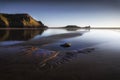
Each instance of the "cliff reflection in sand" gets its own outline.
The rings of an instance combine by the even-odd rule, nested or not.
[[[37,35],[41,35],[44,31],[44,29],[34,30],[28,29],[30,30],[0,30],[0,41],[25,41],[30,39]]]

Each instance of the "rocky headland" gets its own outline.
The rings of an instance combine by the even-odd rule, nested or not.
[[[0,13],[0,28],[46,28],[46,26],[44,26],[44,24],[40,21],[35,20],[35,19],[28,14],[27,13],[17,14],[12,14]]]

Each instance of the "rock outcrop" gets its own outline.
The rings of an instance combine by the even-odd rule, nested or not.
[[[33,18],[28,14],[8,14],[0,13],[0,28],[30,28],[28,27],[33,28],[44,28],[44,24],[40,21],[38,21]]]
[[[81,28],[81,27],[74,25],[68,25],[63,28]]]

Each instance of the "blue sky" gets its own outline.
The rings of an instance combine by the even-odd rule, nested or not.
[[[119,5],[120,1],[118,0],[115,1],[111,0],[103,0],[102,2],[99,0],[92,0],[90,3],[90,0],[82,1],[73,1],[71,0],[70,2],[62,0],[63,1],[59,1],[59,0],[57,2],[53,0],[54,1],[43,1],[45,2],[39,1],[32,1],[26,2],[28,1],[24,1],[20,0],[22,1],[14,1],[12,2],[4,1],[0,3],[0,12],[3,13],[27,13],[31,15],[34,18],[43,22],[45,25],[53,27],[56,27],[70,25],[74,25],[83,26],[90,25],[94,27],[120,27],[120,7]]]

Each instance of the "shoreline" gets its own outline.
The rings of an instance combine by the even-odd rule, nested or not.
[[[98,27],[94,28],[96,27],[86,28],[82,27],[78,28],[70,28],[58,27],[50,27],[46,28],[0,28],[0,30],[24,30],[35,29],[33,30],[42,29],[120,29],[119,27],[113,28],[114,27],[110,28],[111,27],[107,28],[102,27],[96,28]]]
[[[24,30],[35,29],[33,30],[42,29],[49,29],[47,28],[0,28],[0,30]]]

